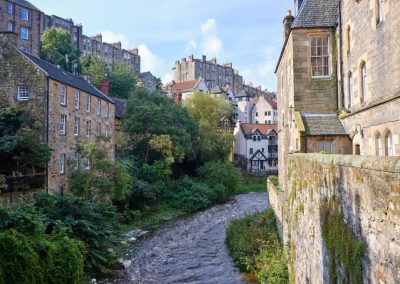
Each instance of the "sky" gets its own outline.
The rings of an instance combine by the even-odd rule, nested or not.
[[[216,56],[218,63],[232,62],[234,67],[244,78],[246,83],[251,82],[256,86],[260,85],[272,92],[276,89],[276,79],[274,71],[283,43],[283,27],[282,22],[286,11],[294,8],[293,0],[178,0],[115,0],[111,1],[99,0],[30,0],[30,2],[47,14],[73,19],[75,23],[81,23],[83,27],[83,33],[89,36],[102,33],[104,42],[112,42],[121,41],[124,49],[138,47],[141,58],[141,72],[150,71],[156,76],[162,78],[164,83],[172,81],[172,68],[176,61],[193,54],[196,58],[200,58],[204,54],[210,59]]]

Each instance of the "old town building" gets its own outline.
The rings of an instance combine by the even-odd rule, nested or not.
[[[38,57],[40,50],[40,42],[42,31],[42,24],[44,21],[44,14],[36,7],[29,2],[24,0],[0,0],[0,31],[8,31],[17,33],[19,35],[17,43],[18,47],[31,53]]]
[[[173,81],[172,84],[166,87],[166,91],[168,92],[168,96],[173,97],[174,97],[176,101],[183,104],[196,92],[208,93],[210,91],[209,90],[204,79],[202,78],[197,79],[199,80],[194,80],[178,83]]]
[[[157,90],[156,81],[156,77],[149,71],[141,73],[140,74],[138,77],[138,81],[141,82],[141,83],[145,89],[152,91],[156,91]]]
[[[114,154],[115,102],[81,77],[67,72],[21,49],[17,48],[17,34],[10,32],[0,32],[0,87],[0,102],[14,106],[27,112],[37,124],[44,141],[50,146],[52,153],[47,169],[47,188],[57,191],[68,188],[67,177],[72,167],[80,166],[90,169],[90,162],[81,160],[74,144],[79,141],[96,141],[103,136],[108,137],[106,145],[112,158]]]

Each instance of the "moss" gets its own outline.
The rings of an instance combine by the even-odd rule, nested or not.
[[[301,203],[298,207],[298,211],[304,214],[304,211],[305,207],[304,203]]]
[[[332,200],[325,203],[322,207],[322,218],[323,222],[322,227],[322,232],[327,248],[329,259],[329,275],[330,283],[352,283],[354,284],[363,283],[363,275],[361,259],[364,251],[364,244],[356,239],[352,231],[344,221],[342,215],[339,211],[339,204],[336,200]]]
[[[290,207],[292,207],[297,196],[296,184],[294,183],[292,187],[292,189],[289,195],[289,203]]]
[[[291,239],[290,244],[290,254],[289,265],[290,269],[289,274],[289,278],[290,284],[296,284],[296,275],[294,267],[296,259],[296,255],[295,246],[294,242]]]

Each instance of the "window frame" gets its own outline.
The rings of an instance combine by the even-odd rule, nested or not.
[[[101,101],[102,100],[98,99],[96,101],[96,115],[99,116],[101,115]]]
[[[352,72],[349,72],[348,75],[348,108],[352,108],[354,104],[354,84],[352,74]]]
[[[67,115],[63,114],[60,115],[59,126],[59,134],[62,135],[66,135],[67,121]]]
[[[61,175],[64,175],[66,173],[65,162],[66,158],[66,154],[65,153],[61,153],[63,154],[60,154],[60,159],[59,164],[60,168],[58,169],[61,171],[59,171]]]
[[[7,8],[7,13],[11,15],[12,15],[14,10],[13,5],[10,3],[8,3]]]
[[[75,91],[74,96],[74,108],[77,110],[81,109],[80,108],[80,91]]]
[[[88,120],[86,122],[86,137],[89,138],[91,137],[91,122],[92,121]]]
[[[383,23],[384,19],[384,0],[377,0],[377,25],[381,25],[379,24]]]
[[[29,21],[29,13],[28,9],[23,8],[21,9],[21,13],[20,17],[21,15],[21,20],[26,21],[26,22]],[[23,16],[25,15],[26,17]]]
[[[29,39],[29,32],[28,28],[24,27],[21,27],[20,36],[21,39],[24,40],[28,41]],[[26,31],[26,35],[24,32],[22,31]]]
[[[80,134],[80,119],[79,117],[75,117],[74,120],[74,136],[79,136]]]
[[[86,112],[89,113],[91,112],[91,97],[92,96],[88,95],[86,97]]]
[[[361,103],[365,102],[367,97],[367,65],[365,61],[362,61],[360,67],[360,91],[361,89],[360,99]]]
[[[7,31],[12,32],[14,31],[14,23],[12,21],[8,21],[7,24]]]
[[[60,88],[60,105],[65,106],[67,106],[67,87],[65,85],[61,85]]]
[[[25,101],[29,100],[29,89],[27,85],[18,85],[17,90],[17,100],[20,101]],[[22,90],[20,89],[25,88],[25,92],[20,91]],[[26,96],[21,96],[24,95]]]
[[[310,37],[310,49],[311,71],[311,78],[314,79],[326,79],[331,77],[332,76],[331,49],[331,42],[330,35],[315,35]],[[328,74],[326,75],[313,75],[314,68],[321,68],[323,74],[325,71],[325,67],[328,67],[327,68]],[[313,66],[313,58],[316,58],[316,61],[321,60],[322,64],[323,65],[317,65]],[[325,47],[324,44],[324,39],[327,39],[326,51],[325,55],[323,51]],[[325,58],[327,58],[328,64],[329,65],[325,66],[323,62]],[[318,47],[318,39],[322,39],[321,40],[322,45]],[[316,55],[313,55],[313,48],[316,48]],[[321,53],[319,56],[318,53],[318,48],[321,48]],[[315,38],[316,46],[313,46],[313,41]]]

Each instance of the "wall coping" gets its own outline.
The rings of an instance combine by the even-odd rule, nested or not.
[[[293,154],[289,154],[289,159],[303,159],[324,164],[336,165],[338,166],[353,167],[362,169],[378,171],[392,173],[400,173],[400,157],[391,157],[369,156],[342,155],[323,154],[312,153],[297,153]]]

